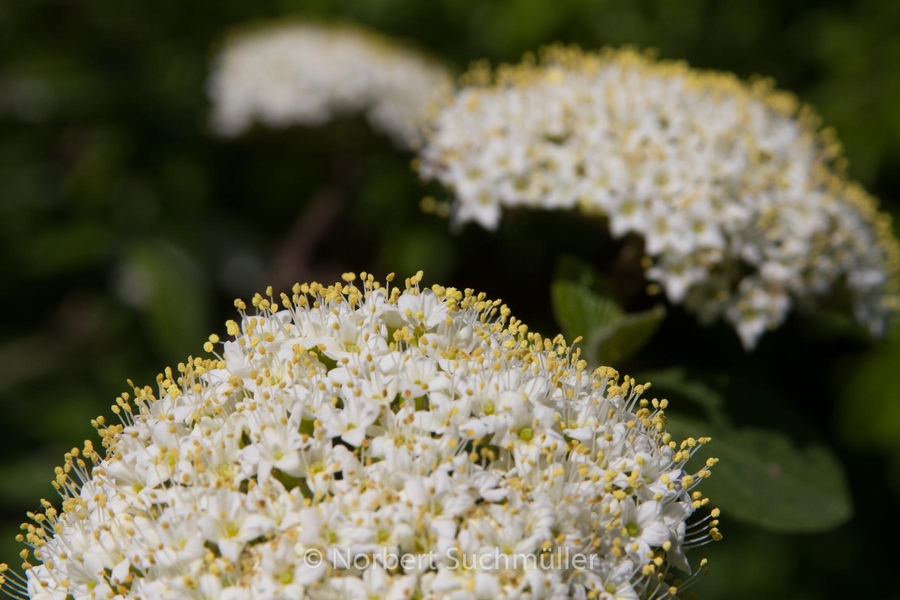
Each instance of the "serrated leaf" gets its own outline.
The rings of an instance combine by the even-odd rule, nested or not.
[[[666,314],[662,306],[638,313],[627,314],[612,300],[592,292],[586,285],[569,281],[556,281],[551,290],[553,309],[557,320],[569,340],[581,336],[584,340],[585,358],[592,364],[618,362],[626,359],[641,349],[657,330]]]
[[[710,478],[704,481],[700,489],[724,514],[774,531],[795,533],[827,531],[844,523],[852,516],[851,498],[841,464],[829,449],[820,445],[811,445],[801,448],[796,447],[788,437],[778,432],[758,429],[735,429],[668,414],[668,431],[676,438],[711,436],[712,442],[701,449],[691,460],[690,465],[700,465],[713,455],[720,459]]]

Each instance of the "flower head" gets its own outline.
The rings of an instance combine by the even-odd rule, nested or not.
[[[781,325],[795,302],[817,297],[840,285],[848,291],[856,319],[877,334],[898,305],[900,249],[890,230],[890,219],[859,186],[846,182],[835,167],[843,162],[838,145],[811,110],[763,80],[747,84],[728,74],[694,70],[679,62],[658,61],[630,50],[589,53],[569,48],[546,48],[539,63],[529,57],[521,65],[500,67],[494,74],[481,65],[462,78],[464,85],[435,118],[420,154],[420,174],[445,184],[455,194],[454,217],[458,222],[475,221],[490,229],[496,228],[504,208],[580,209],[589,214],[605,216],[613,237],[635,234],[643,238],[647,278],[663,289],[671,302],[683,303],[706,321],[725,318],[735,326],[746,347],[752,348],[766,329]]]
[[[450,87],[449,73],[437,61],[386,37],[356,26],[303,23],[281,23],[240,33],[229,39],[218,56],[209,84],[209,92],[214,105],[213,126],[222,135],[238,135],[256,121],[275,127],[299,124],[310,126],[320,125],[341,114],[364,112],[373,127],[391,137],[398,146],[408,148],[419,144],[418,120],[436,97]]]
[[[472,292],[440,287],[419,289],[420,274],[407,280],[404,288],[381,287],[371,275],[349,275],[337,286],[296,285],[291,296],[255,295],[251,311],[239,300],[240,320],[227,322],[229,341],[212,336],[205,349],[215,358],[190,360],[158,376],[158,392],[143,386],[119,397],[113,409],[121,424],[96,420],[106,456],[89,444],[68,454],[54,481],[63,499],[61,512],[45,501],[22,537],[37,559],[19,580],[2,566],[5,590],[35,599],[140,598],[222,598],[226,599],[383,597],[400,598],[669,598],[678,591],[672,569],[691,570],[685,552],[708,539],[718,539],[717,511],[697,522],[692,515],[708,502],[695,487],[710,474],[713,458],[697,472],[687,473],[685,463],[707,438],[676,443],[665,430],[664,401],[640,398],[647,388],[605,366],[591,371],[560,336],[550,340],[530,331],[504,306]]]

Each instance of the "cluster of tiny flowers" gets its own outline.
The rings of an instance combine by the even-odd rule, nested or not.
[[[296,285],[292,297],[255,296],[250,310],[239,300],[240,320],[228,322],[229,341],[212,336],[205,349],[216,358],[191,360],[158,376],[158,393],[142,387],[120,397],[113,408],[122,424],[94,423],[103,437],[104,458],[90,444],[69,453],[54,482],[63,499],[61,511],[46,500],[19,537],[33,548],[34,565],[26,549],[24,578],[2,566],[4,590],[22,597],[51,600],[108,598],[253,600],[287,598],[493,599],[498,598],[661,599],[679,595],[706,567],[681,581],[674,568],[690,573],[686,551],[719,537],[716,509],[701,519],[694,514],[708,502],[695,488],[710,472],[714,459],[692,474],[684,464],[708,438],[674,442],[665,430],[664,401],[639,398],[646,387],[605,367],[588,370],[577,349],[528,331],[504,306],[479,294],[436,286],[419,290],[420,273],[399,289],[348,273],[335,286]]]
[[[475,221],[490,229],[496,228],[503,208],[554,209],[578,208],[590,215],[604,215],[614,238],[636,233],[644,242],[646,277],[675,303],[683,303],[706,323],[723,317],[735,326],[746,348],[753,348],[765,330],[782,324],[795,301],[805,303],[839,286],[849,294],[855,318],[877,335],[898,306],[898,244],[891,234],[889,216],[878,213],[876,200],[839,175],[840,149],[828,131],[820,131],[817,117],[788,94],[775,91],[767,80],[747,84],[728,74],[692,70],[682,63],[659,61],[630,50],[587,53],[573,48],[546,48],[539,63],[529,56],[521,65],[500,67],[495,74],[480,65],[464,77],[464,85],[435,118],[420,156],[420,175],[443,182],[455,195],[454,216],[458,222]]]
[[[387,135],[401,148],[412,148],[420,143],[419,121],[435,98],[447,93],[452,83],[447,70],[434,60],[383,36],[357,27],[300,23],[273,25],[234,35],[219,53],[209,84],[209,92],[214,106],[213,127],[220,134],[230,136],[242,133],[256,121],[271,127],[295,125],[318,126],[338,115],[364,112],[373,128]]]

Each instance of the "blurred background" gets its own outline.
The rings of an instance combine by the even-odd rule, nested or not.
[[[236,296],[246,297],[270,284],[284,290],[296,281],[332,281],[345,271],[408,275],[424,268],[427,282],[480,289],[502,299],[536,331],[556,333],[548,289],[560,254],[571,253],[609,264],[618,252],[594,243],[592,228],[571,215],[511,216],[494,235],[472,226],[452,234],[446,220],[420,212],[419,199],[442,192],[419,184],[409,160],[359,119],[343,119],[317,129],[257,130],[231,141],[210,134],[206,81],[215,47],[230,27],[253,20],[295,16],[352,20],[413,42],[462,71],[471,60],[514,61],[543,44],[559,41],[595,48],[603,45],[656,47],[662,57],[688,60],[693,66],[769,76],[815,106],[845,144],[850,174],[881,198],[885,211],[900,210],[900,2],[893,0],[828,1],[596,0],[193,0],[13,0],[0,3],[0,284],[7,308],[0,321],[0,561],[18,565],[17,527],[41,497],[55,498],[49,482],[65,451],[94,435],[89,419],[105,413],[128,379],[147,385],[161,369],[198,352],[210,331],[222,333]],[[892,568],[900,524],[900,339],[896,335],[874,344],[837,317],[796,316],[747,355],[726,325],[700,329],[694,319],[675,308],[640,357],[613,366],[627,372],[687,365],[691,375],[721,395],[735,424],[780,429],[800,444],[813,440],[831,448],[844,466],[854,505],[854,518],[829,533],[781,534],[722,516],[723,543],[697,551],[711,558],[711,573],[694,591],[705,599],[899,598]]]

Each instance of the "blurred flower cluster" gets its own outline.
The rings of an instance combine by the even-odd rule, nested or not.
[[[275,127],[299,124],[310,126],[319,125],[340,114],[364,112],[372,127],[387,135],[401,148],[415,147],[420,141],[417,118],[421,117],[431,102],[448,89],[451,81],[447,69],[434,59],[379,34],[356,26],[301,23],[280,23],[235,33],[227,40],[219,55],[209,86],[209,92],[215,107],[212,126],[222,135],[235,135],[244,131],[256,121]]]
[[[840,147],[811,111],[764,80],[746,84],[729,74],[693,70],[681,62],[659,61],[630,50],[593,53],[554,46],[516,66],[501,66],[494,74],[481,64],[463,77],[464,86],[436,117],[420,155],[420,174],[448,186],[455,196],[454,217],[457,222],[474,221],[495,230],[503,208],[566,209],[578,207],[587,214],[606,216],[613,237],[637,234],[644,242],[646,278],[661,285],[671,302],[683,303],[706,323],[723,317],[733,324],[747,348],[753,348],[765,330],[782,324],[792,305],[824,295],[840,285],[846,286],[855,318],[877,335],[883,333],[886,318],[897,309],[900,249],[891,232],[889,217],[877,211],[877,202],[856,185],[841,178],[834,164],[840,161]]]

